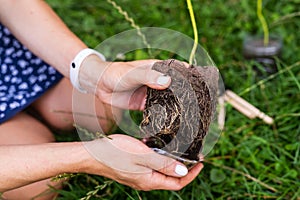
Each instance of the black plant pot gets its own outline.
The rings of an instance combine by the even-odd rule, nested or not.
[[[268,45],[264,45],[264,41],[262,36],[248,36],[244,39],[243,46],[243,54],[245,58],[250,60],[254,60],[261,64],[263,68],[264,71],[269,74],[275,73],[277,71],[276,62],[274,58],[275,57],[280,57],[283,45],[282,46],[282,41],[280,37],[272,36],[270,36]],[[258,71],[258,66],[254,66],[254,69]]]

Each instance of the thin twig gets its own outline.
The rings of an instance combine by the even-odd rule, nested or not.
[[[87,117],[95,118],[108,121],[112,121],[113,120],[108,119],[105,117],[98,116],[93,114],[78,112],[74,112],[62,110],[52,110],[52,112],[57,113],[65,114],[74,115],[78,115],[82,116]]]
[[[276,117],[276,120],[287,117],[300,117],[300,113],[285,113]]]
[[[151,47],[147,40],[145,35],[141,32],[141,28],[136,24],[133,18],[129,17],[128,13],[122,9],[122,7],[118,5],[115,1],[111,0],[107,0],[107,2],[111,4],[125,19],[126,21],[130,23],[131,27],[134,27],[132,28],[136,29],[137,33],[142,39],[143,43],[146,45],[148,52],[150,56],[152,55],[151,48]]]
[[[58,181],[62,181],[62,180],[64,181],[71,178],[82,175],[81,173],[62,173],[64,174],[60,174],[52,178],[51,177],[51,181],[58,182]]]
[[[76,124],[74,124],[74,127],[79,131],[82,133],[84,133],[84,135],[91,137],[93,138],[91,139],[95,139],[106,138],[111,140],[113,139],[104,133],[100,132],[94,132],[96,133],[91,132],[84,128]]]
[[[211,157],[204,160],[206,161],[210,161],[224,159],[230,159],[233,157],[230,155],[227,155],[223,156],[219,156]]]
[[[97,195],[98,192],[104,189],[109,186],[114,182],[110,180],[108,181],[103,181],[105,182],[101,185],[99,185],[95,186],[94,190],[92,190],[87,193],[86,193],[85,197],[83,197],[79,200],[88,200]]]
[[[246,194],[240,196],[245,197],[243,196],[251,197],[251,199],[262,199],[260,198],[265,199],[278,199],[278,196],[270,196],[262,195],[264,196],[259,195],[255,195],[246,193]]]
[[[287,20],[295,17],[299,17],[300,15],[300,11],[292,13],[291,13],[284,16],[283,16],[272,23],[271,22],[270,27],[273,27],[282,23]]]
[[[278,191],[274,188],[261,181],[254,177],[253,177],[250,175],[243,172],[230,167],[214,163],[215,162],[211,162],[206,160],[204,162],[211,164],[217,167],[220,167],[224,169],[229,170],[233,172],[241,175],[244,176],[249,179],[255,182],[256,182],[266,188],[274,192],[276,192]]]

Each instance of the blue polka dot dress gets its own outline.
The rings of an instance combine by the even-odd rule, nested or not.
[[[0,23],[0,66],[1,64],[0,73],[0,125],[27,107],[43,94],[50,88],[61,80],[63,76],[60,73],[37,57],[19,42],[10,32],[7,28]]]

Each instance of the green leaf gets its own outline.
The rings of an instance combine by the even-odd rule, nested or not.
[[[295,169],[291,169],[288,173],[289,177],[294,178],[296,178],[298,174],[298,173]]]
[[[135,51],[135,60],[140,60],[149,58],[148,52],[147,54],[144,50],[141,49],[139,49]]]
[[[225,180],[226,176],[224,172],[220,169],[217,169],[215,168],[211,170],[210,173],[210,180],[215,183],[219,183]]]
[[[295,143],[293,144],[289,144],[285,145],[285,149],[290,151],[291,150],[296,150],[298,145],[299,144]]]
[[[283,169],[283,165],[279,163],[275,163],[275,171],[277,172],[281,172]]]

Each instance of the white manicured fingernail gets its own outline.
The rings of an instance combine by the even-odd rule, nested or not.
[[[166,84],[170,81],[170,77],[168,76],[163,76],[165,75],[161,76],[157,79],[157,84],[161,85],[165,85]]]
[[[188,170],[185,166],[179,165],[177,165],[175,169],[175,173],[181,176],[183,176],[187,175],[188,171]]]

